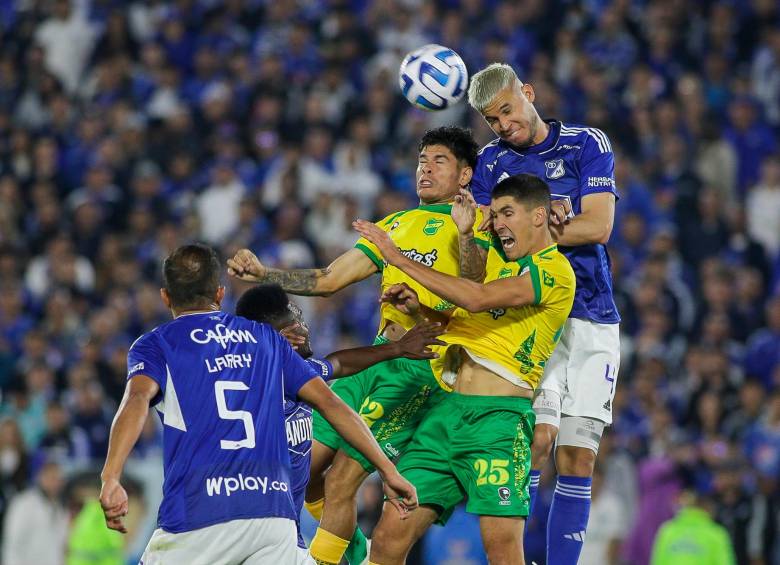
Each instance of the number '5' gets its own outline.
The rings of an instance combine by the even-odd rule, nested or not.
[[[500,485],[507,483],[509,479],[509,475],[507,468],[509,464],[509,460],[503,459],[494,459],[489,462],[484,459],[476,459],[473,465],[478,474],[476,484],[480,486],[485,484]]]

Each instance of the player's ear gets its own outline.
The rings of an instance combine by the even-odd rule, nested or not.
[[[218,307],[219,307],[224,299],[225,293],[225,287],[223,286],[219,286],[216,293],[215,299],[217,306]]]
[[[536,208],[536,212],[534,216],[534,223],[535,227],[547,226],[549,221],[548,213],[546,208],[542,206]]]
[[[167,290],[165,288],[161,288],[160,290],[160,294],[161,298],[167,309],[172,309],[170,297]]]
[[[473,169],[469,166],[464,166],[460,172],[459,185],[464,188],[468,186],[473,176]]]
[[[527,100],[531,103],[533,103],[535,99],[535,92],[533,86],[526,83],[521,86],[521,91]]]

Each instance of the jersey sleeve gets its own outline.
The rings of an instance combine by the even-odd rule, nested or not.
[[[277,347],[281,348],[282,367],[284,390],[285,396],[291,398],[295,398],[301,387],[311,380],[320,376],[318,372],[299,355],[282,336],[275,332],[273,332]]]
[[[618,197],[614,175],[614,155],[609,141],[606,135],[598,129],[590,128],[591,134],[587,136],[579,159],[580,185],[580,196],[608,191]]]
[[[473,227],[474,237],[474,242],[479,246],[486,250],[491,247],[492,237],[491,233],[488,231],[479,231],[479,227],[484,219],[484,215],[481,208],[477,208],[475,222]]]
[[[324,359],[308,358],[306,362],[323,380],[328,381],[332,379],[334,374],[334,370],[332,364],[328,360]]]
[[[364,253],[377,267],[380,272],[384,271],[384,258],[376,245],[366,239],[361,237],[355,244],[354,247]],[[402,212],[400,213],[392,214],[377,222],[374,224],[386,232],[390,231],[397,216],[399,216]]]
[[[167,372],[166,365],[162,349],[153,334],[145,334],[133,343],[127,355],[127,368],[128,366],[127,381],[138,375],[143,375],[147,376],[156,382],[160,388],[160,395],[157,396],[161,399],[164,394],[167,381]],[[155,404],[157,399],[151,403]]]
[[[479,205],[490,205],[491,193],[494,185],[492,172],[488,169],[487,165],[489,161],[490,155],[483,149],[478,155],[476,164],[470,184],[471,191],[474,198]]]

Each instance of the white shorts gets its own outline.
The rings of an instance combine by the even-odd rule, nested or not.
[[[316,565],[316,563],[310,554],[308,549],[297,547],[298,555],[297,565]]]
[[[598,419],[607,424],[612,423],[612,406],[620,360],[619,324],[601,324],[586,320],[569,318],[566,323],[560,340],[547,363],[539,389],[556,393],[561,401],[560,413],[565,416],[575,416]],[[539,414],[536,423],[548,423],[559,426],[559,422],[545,421],[544,415]]]
[[[235,520],[181,533],[170,533],[158,528],[154,532],[138,565],[232,565],[295,564],[298,560],[297,533],[295,521],[283,518],[256,518]]]

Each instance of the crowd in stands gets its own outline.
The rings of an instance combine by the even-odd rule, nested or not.
[[[269,265],[299,268],[323,266],[354,244],[353,218],[375,219],[415,205],[416,142],[428,128],[446,124],[468,125],[483,144],[492,138],[480,116],[463,102],[448,111],[425,114],[399,96],[397,68],[405,52],[433,41],[458,51],[472,73],[494,61],[509,62],[534,89],[541,116],[601,128],[615,149],[618,204],[610,248],[621,322],[622,356],[612,427],[601,446],[591,520],[582,563],[647,564],[658,527],[674,515],[683,483],[710,500],[714,519],[727,529],[739,563],[780,564],[780,22],[777,1],[647,0],[0,0],[0,509],[4,563],[19,563],[27,550],[40,565],[60,563],[91,507],[97,467],[105,455],[111,419],[124,390],[127,348],[138,335],[169,319],[159,295],[161,259],[181,243],[200,239],[218,248],[224,258],[247,246]],[[303,299],[317,354],[371,341],[377,322],[377,280],[370,280],[329,298]],[[477,528],[461,511],[446,529],[435,528],[414,552],[415,563],[484,563]],[[155,508],[160,483],[148,478],[145,463],[160,459],[159,422],[151,419],[134,456],[147,503],[136,508]],[[526,541],[529,558],[544,563],[544,499],[549,503],[555,475],[549,470]],[[369,532],[382,499],[370,486],[364,493],[360,516]],[[51,525],[51,544],[24,542],[31,518]],[[121,554],[137,557],[149,532],[142,526]],[[244,286],[226,278],[229,311]]]

